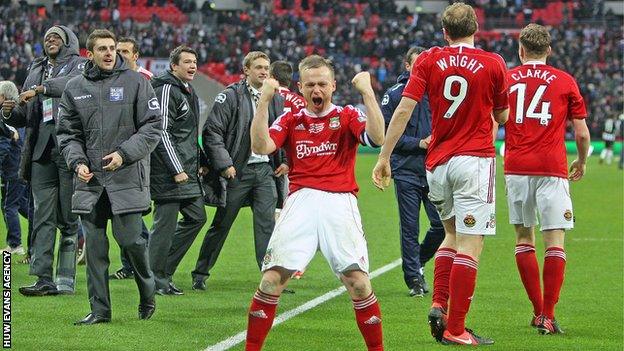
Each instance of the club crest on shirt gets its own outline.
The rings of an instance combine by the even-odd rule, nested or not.
[[[340,128],[340,119],[337,115],[336,117],[331,117],[329,123],[329,128],[333,130]]]
[[[568,209],[564,212],[563,216],[566,221],[571,221],[573,217],[572,211]]]
[[[465,226],[469,228],[471,228],[475,226],[476,222],[476,220],[474,216],[470,214],[469,214],[467,215],[466,215],[463,221]]]
[[[109,101],[113,102],[122,101],[124,97],[124,88],[122,87],[110,87]]]

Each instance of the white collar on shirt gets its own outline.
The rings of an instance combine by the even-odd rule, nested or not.
[[[457,44],[448,45],[453,48],[457,47],[461,47],[474,48],[474,45],[472,45],[465,43],[455,43]]]
[[[524,65],[543,65],[547,64],[543,61],[535,60],[531,60],[533,61],[528,61],[523,64]]]
[[[311,111],[306,108],[303,109],[304,113],[310,117],[319,118],[327,116],[330,113],[337,107],[332,103],[327,110],[319,114],[315,114],[315,113]]]

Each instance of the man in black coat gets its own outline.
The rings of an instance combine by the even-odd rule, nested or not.
[[[390,158],[400,218],[400,225],[402,264],[405,282],[409,289],[410,296],[422,297],[428,290],[423,273],[423,267],[433,256],[443,240],[445,235],[443,226],[435,207],[428,198],[429,189],[426,177],[425,163],[426,150],[430,141],[431,127],[431,116],[427,97],[425,97],[413,111],[405,131],[399,140]],[[407,52],[404,63],[406,70],[397,78],[397,83],[387,91],[382,100],[381,109],[387,127],[398,104],[402,98],[402,94],[409,77],[411,68],[417,57],[425,49],[420,47],[414,47]],[[421,244],[419,240],[421,203],[423,204],[431,226]]]
[[[82,75],[74,78],[68,82],[59,110],[59,122],[57,128],[57,135],[62,153],[70,169],[76,172],[77,178],[72,203],[72,212],[80,214],[85,231],[87,263],[87,284],[91,313],[75,324],[92,324],[109,322],[111,317],[110,293],[108,285],[109,247],[106,230],[108,219],[112,220],[113,236],[123,249],[133,268],[140,295],[139,319],[149,319],[155,310],[154,294],[155,290],[154,278],[149,266],[146,241],[141,235],[142,213],[149,210],[151,202],[149,187],[150,175],[150,155],[160,140],[161,120],[160,106],[151,85],[140,74],[127,68],[122,58],[116,54],[115,36],[107,30],[94,30],[87,41],[89,60]]]
[[[162,133],[161,140],[151,156],[151,194],[154,201],[154,222],[148,246],[149,250],[150,265],[155,277],[157,295],[181,295],[182,291],[176,287],[172,281],[172,277],[177,267],[206,221],[206,217],[199,176],[207,169],[200,166],[200,150],[198,142],[199,118],[199,100],[191,84],[197,69],[197,53],[187,46],[179,46],[170,53],[170,68],[151,81],[160,103],[162,115]],[[178,222],[178,213],[184,217]]]
[[[216,170],[221,177],[227,179],[226,200],[225,206],[217,208],[215,216],[203,241],[196,267],[192,273],[194,290],[206,290],[205,280],[209,277],[209,271],[214,265],[231,227],[241,207],[250,202],[253,213],[254,236],[256,260],[259,268],[265,254],[268,243],[275,224],[274,214],[278,197],[277,191],[283,191],[283,187],[276,187],[275,178],[281,177],[288,172],[288,166],[284,162],[283,154],[279,152],[271,156],[256,155],[251,152],[250,126],[260,94],[259,90],[264,80],[268,77],[270,61],[268,56],[262,52],[254,51],[246,55],[243,62],[245,78],[239,82],[233,84],[217,95],[214,104],[203,129],[203,144],[211,169]],[[283,99],[279,96],[274,96],[269,111],[269,123],[273,122],[283,111]]]
[[[78,225],[78,217],[71,213],[72,180],[74,176],[63,160],[55,133],[55,125],[58,120],[58,108],[61,95],[68,81],[81,73],[86,59],[79,57],[79,46],[77,37],[69,28],[62,26],[53,26],[44,35],[44,49],[46,56],[34,60],[29,69],[29,73],[24,84],[25,90],[20,96],[18,105],[13,101],[4,101],[2,114],[8,124],[17,128],[26,127],[26,136],[20,166],[20,178],[30,182],[34,204],[33,237],[30,268],[30,274],[38,277],[36,284],[19,288],[20,293],[29,296],[51,295],[61,293],[73,294],[74,290],[75,270],[75,256]],[[56,282],[53,281],[53,266],[57,227],[61,234],[57,263]]]

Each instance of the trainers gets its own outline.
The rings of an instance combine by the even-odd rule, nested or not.
[[[466,328],[464,332],[460,335],[456,336],[453,335],[447,330],[444,331],[443,336],[441,342],[444,345],[471,345],[475,346],[480,345],[491,345],[495,342],[491,339],[479,336],[470,329]]]
[[[445,331],[447,322],[447,315],[445,310],[441,307],[432,307],[429,312],[428,317],[428,321],[431,331],[431,335],[439,342],[442,340],[444,331]]]
[[[304,273],[304,271],[296,271],[292,274],[291,278],[298,280],[301,279]]]
[[[31,257],[28,255],[25,256],[25,257],[18,261],[18,263],[23,264],[30,264],[31,262]]]
[[[417,275],[417,277],[413,279],[412,284],[412,286],[409,292],[409,296],[412,297],[423,297],[425,293],[424,284],[424,280],[421,275]]]
[[[564,332],[558,323],[554,318],[552,320],[544,315],[538,316],[538,322],[537,329],[539,333],[543,335],[556,334],[564,334]]]
[[[530,326],[532,327],[536,327],[538,326],[539,316],[533,315],[533,316],[530,322]]]
[[[121,268],[109,276],[109,279],[113,279],[120,280],[126,279],[133,278],[134,274],[132,271],[126,270],[125,268]]]

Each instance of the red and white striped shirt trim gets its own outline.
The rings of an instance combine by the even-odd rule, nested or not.
[[[548,249],[550,250],[546,250],[544,258],[551,257],[556,257],[560,258],[565,261],[566,261],[566,253],[563,251],[559,249]]]
[[[440,257],[447,257],[453,259],[454,259],[456,255],[456,251],[455,250],[445,249],[439,249],[436,253],[434,259],[436,259]]]
[[[535,252],[535,250],[534,246],[525,244],[520,244],[522,245],[516,245],[515,250],[515,254],[517,255],[521,253],[531,252]]]
[[[372,294],[368,297],[362,300],[354,300],[352,301],[353,305],[356,310],[364,309],[368,307],[377,303],[377,299],[374,293],[370,293]]]
[[[453,263],[454,264],[463,265],[472,268],[476,270],[478,269],[478,263],[475,261],[469,258],[461,257],[456,257]]]
[[[279,301],[279,296],[276,296],[264,293],[259,290],[258,289],[254,295],[254,299],[267,304],[273,305],[277,305]]]

